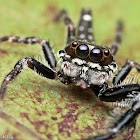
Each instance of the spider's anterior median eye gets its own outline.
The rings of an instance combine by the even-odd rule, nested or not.
[[[82,44],[78,46],[76,50],[76,53],[78,57],[82,58],[86,58],[87,57],[89,53],[89,49],[87,45]]]
[[[107,57],[109,54],[109,50],[105,50],[104,53]]]
[[[76,47],[78,44],[77,40],[76,42],[75,40],[72,44],[72,47]]]
[[[98,48],[95,48],[91,50],[90,55],[91,60],[96,61],[97,61],[97,62],[101,60],[103,56],[102,50]]]

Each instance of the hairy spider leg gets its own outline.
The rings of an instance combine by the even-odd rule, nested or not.
[[[111,54],[115,56],[119,48],[122,41],[123,25],[123,23],[120,19],[117,24],[116,33],[115,39],[111,46],[111,51],[113,53]]]
[[[107,134],[95,137],[88,138],[87,140],[106,140],[111,139],[117,137],[118,133],[119,134],[125,129],[135,122],[135,120],[139,114],[140,112],[140,100],[138,100],[134,102],[129,110],[119,118],[117,122],[109,129]]]
[[[133,61],[127,61],[120,71],[115,75],[113,81],[114,87],[112,88],[108,88],[107,84],[102,85],[98,86],[98,85],[93,87],[93,89],[96,95],[97,96],[101,99],[100,100],[104,101],[109,102],[121,101],[122,99],[131,98],[128,95],[133,93],[137,95],[140,90],[140,84],[133,84],[123,85],[119,85],[121,81],[122,82],[124,80],[131,70],[131,69],[135,67],[139,73],[140,71],[140,64],[137,63]]]
[[[42,39],[35,37],[27,37],[11,36],[5,36],[0,38],[0,42],[4,42],[6,41],[10,42],[29,44],[33,44],[38,43],[42,48],[45,58],[50,66],[51,68],[55,68],[56,66],[56,62],[57,64],[55,56],[48,41],[46,41]]]
[[[92,15],[91,10],[88,10],[84,9],[81,11],[81,15],[78,27],[78,35],[77,35],[79,40],[85,40],[91,43],[94,43],[94,39],[95,40],[93,35],[93,31],[92,27],[93,29],[92,24]]]
[[[68,15],[66,11],[65,10],[61,10],[63,11],[59,11],[61,12],[57,15],[55,20],[58,21],[62,18],[64,21],[65,25],[67,25],[67,31],[68,29],[67,34],[67,44],[68,44],[73,41],[75,40],[75,26],[73,22],[69,16]]]
[[[27,58],[24,58],[18,61],[15,65],[11,72],[5,77],[2,83],[0,90],[0,99],[2,100],[4,97],[5,92],[8,84],[9,84],[10,81],[14,80],[17,75],[22,72],[22,71],[25,67],[26,66],[33,70],[37,73],[44,77],[51,79],[55,79],[56,72],[53,70],[47,67],[41,63],[34,59],[30,57],[25,57]]]
[[[103,101],[110,102],[121,101],[123,99],[130,98],[130,96],[127,96],[133,93],[134,94],[136,100],[133,101],[131,109],[129,109],[126,113],[122,115],[118,121],[109,129],[107,134],[101,136],[91,137],[86,140],[105,140],[109,139],[114,138],[120,133],[123,132],[124,129],[129,128],[129,133],[128,138],[132,137],[135,127],[135,122],[137,117],[140,112],[140,85],[138,84],[132,84],[120,86],[117,86],[112,88],[108,88],[107,84],[105,83],[104,85],[96,86],[93,87],[93,89],[96,95],[99,99]]]
[[[129,109],[126,113],[121,116],[119,120],[115,123],[113,127],[111,127],[106,135],[99,136],[95,137],[89,138],[89,140],[106,140],[112,138],[114,138],[126,128],[128,127],[129,132],[128,139],[132,137],[135,127],[136,118],[140,112],[140,84],[132,84],[116,86],[112,88],[108,88],[107,82],[102,85],[98,86],[97,85],[92,87],[93,91],[94,90],[96,97],[97,95],[99,99],[103,101],[110,102],[120,101],[124,99],[130,98],[134,98],[134,100],[132,100],[132,104],[131,109]],[[140,66],[138,63],[131,61],[127,61],[126,63],[118,73],[116,78],[117,78],[115,85],[120,83],[121,80],[122,82],[134,66],[136,68],[139,73],[140,71]],[[133,96],[131,97],[128,95],[132,94]]]
[[[97,85],[92,87],[93,90],[95,94],[101,101],[110,102],[122,101],[124,99],[130,98],[130,96],[128,95],[133,94],[133,96],[139,95],[138,94],[140,91],[140,84],[129,84],[127,85],[123,85],[117,86],[110,88],[106,88],[105,86],[103,87],[104,86],[99,86]]]
[[[132,68],[136,68],[139,73],[140,71],[140,64],[137,63],[133,61],[129,61],[129,59],[120,70],[114,77],[113,80],[113,84],[116,85],[121,83],[126,77],[132,69]]]

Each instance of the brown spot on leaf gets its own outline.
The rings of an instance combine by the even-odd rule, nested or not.
[[[74,98],[69,98],[69,102],[71,102],[71,103],[76,101],[79,100],[81,101],[81,105],[82,104],[89,102],[93,102],[95,98],[94,97],[93,91],[92,91],[89,89],[83,89],[79,87],[73,86],[69,86],[70,89],[71,87],[71,92],[70,93],[73,97]]]
[[[57,113],[61,113],[62,112],[62,108],[58,107],[56,108],[57,112]]]
[[[66,108],[70,108],[74,110],[78,109],[79,107],[77,106],[80,106],[76,103],[71,103],[73,104],[68,104],[67,103]]]
[[[52,120],[57,120],[57,117],[51,117]]]
[[[0,53],[3,54],[7,54],[9,53],[5,50],[0,49]]]
[[[41,93],[40,87],[36,87],[37,89],[34,93],[34,94],[28,92],[28,89],[26,89],[26,91],[30,97],[32,99],[36,98],[36,100],[40,103],[42,103],[43,99],[40,97],[40,93]],[[31,102],[36,103],[34,101]]]
[[[73,127],[74,122],[75,123],[78,118],[78,115],[80,114],[75,115],[71,114],[74,112],[70,110],[67,114],[62,116],[63,119],[64,117],[64,119],[62,122],[58,123],[58,125],[59,133],[66,132],[68,136],[71,136],[71,132],[74,128]]]
[[[95,119],[95,124],[93,125],[95,130],[104,130],[102,129],[107,130],[107,126],[103,125],[106,119],[104,116],[98,116],[96,120]]]
[[[45,136],[49,139],[52,139],[52,136],[53,135],[49,134]]]
[[[30,122],[34,125],[37,132],[40,132],[40,127],[44,125],[45,123],[44,119],[43,121],[38,121],[32,122],[32,121]],[[45,128],[48,128],[48,125],[45,125]]]
[[[45,114],[46,116],[46,111],[42,111],[36,108],[32,108],[36,110],[36,115],[41,116],[43,116]]]
[[[38,97],[36,97],[37,100],[40,104],[42,102],[42,98]]]
[[[46,131],[47,128],[48,130],[48,126],[49,125],[45,124],[45,120],[35,121],[31,120],[28,115],[27,113],[21,113],[21,117],[25,117],[32,125],[34,125],[35,128],[38,133],[42,133],[40,130],[41,126],[44,126]]]
[[[6,50],[0,49],[0,57],[4,56],[2,55],[7,55],[8,53]]]
[[[95,111],[101,109],[102,110],[103,109],[107,111],[111,110],[110,109],[107,105],[106,107],[106,104],[102,102],[98,102],[100,103],[96,103],[92,108],[94,112]]]
[[[29,119],[28,114],[26,113],[21,113],[21,117],[23,117],[27,119],[28,121]]]
[[[43,114],[46,114],[46,111],[42,111]]]
[[[89,126],[88,126],[83,130],[85,131],[89,133],[95,132],[94,131],[94,129]]]

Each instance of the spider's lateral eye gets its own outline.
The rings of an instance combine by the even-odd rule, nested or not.
[[[61,54],[66,52],[63,50],[58,50],[60,51],[57,53]]]
[[[82,44],[78,46],[76,50],[76,53],[78,57],[82,58],[86,58],[87,57],[89,53],[89,49],[87,45],[83,44]]]
[[[109,54],[109,50],[105,50],[104,53],[107,57]]]
[[[76,47],[78,44],[77,40],[76,42],[75,40],[72,44],[72,47]]]
[[[101,60],[103,56],[102,50],[98,48],[93,48],[95,49],[92,49],[90,53],[90,57],[93,61],[97,61],[97,62]]]

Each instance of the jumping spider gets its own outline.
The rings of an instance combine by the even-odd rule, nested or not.
[[[74,84],[83,88],[91,88],[97,97],[102,101],[109,102],[113,102],[120,101],[129,97],[128,95],[133,93],[135,96],[139,97],[140,88],[140,84],[135,84],[119,85],[126,77],[128,75],[132,68],[136,68],[139,73],[140,71],[140,65],[133,61],[127,61],[117,74],[114,77],[112,83],[113,87],[109,87],[108,83],[108,79],[112,76],[113,72],[117,70],[117,65],[114,60],[114,57],[120,45],[123,28],[123,23],[120,21],[118,22],[116,30],[116,36],[114,41],[110,48],[102,46],[96,45],[94,41],[95,40],[93,35],[92,28],[92,15],[90,10],[83,9],[81,13],[81,17],[79,22],[77,34],[75,32],[75,27],[72,21],[65,10],[62,10],[58,15],[56,19],[57,21],[62,18],[67,27],[68,34],[67,35],[67,43],[65,49],[59,51],[59,55],[61,60],[61,65],[58,71],[56,67],[56,59],[48,42],[39,38],[33,37],[4,36],[0,38],[0,42],[8,41],[11,42],[30,44],[39,43],[43,51],[50,68],[47,67],[33,58],[29,57],[24,58],[18,61],[11,72],[6,76],[2,83],[0,91],[0,96],[2,100],[4,97],[7,85],[23,70],[25,66],[26,66],[33,70],[37,73],[47,78],[52,79],[58,80],[64,84],[68,85],[70,84]],[[108,133],[101,136],[92,137],[88,139],[100,140],[104,140],[114,138],[126,128],[130,128],[128,139],[133,135],[136,119],[140,111],[140,103],[139,99],[132,102],[131,108],[124,114],[116,122],[108,131]]]

